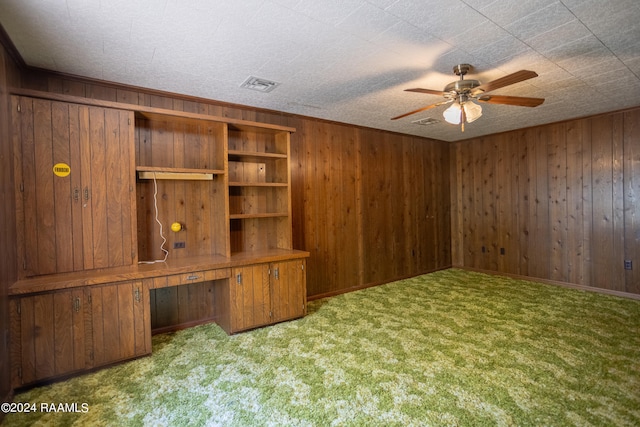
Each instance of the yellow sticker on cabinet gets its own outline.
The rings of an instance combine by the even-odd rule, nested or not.
[[[70,173],[70,167],[68,164],[64,163],[58,163],[53,166],[53,172],[56,176],[61,177],[65,177],[69,175]]]

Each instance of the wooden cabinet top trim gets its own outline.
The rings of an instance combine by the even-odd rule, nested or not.
[[[271,249],[260,251],[235,254],[229,258],[221,256],[206,256],[173,260],[152,264],[141,264],[134,266],[56,274],[35,277],[17,281],[9,287],[9,295],[13,296],[58,290],[76,287],[99,285],[116,282],[146,279],[164,276],[201,271],[227,269],[239,266],[303,258],[307,258],[310,254],[304,251],[280,249]]]
[[[293,133],[297,130],[291,127],[224,117],[166,109],[151,107],[140,105],[101,100],[33,90],[16,88],[12,88],[10,92],[14,95],[22,96],[87,105],[133,111],[139,116],[154,120],[165,120],[169,119],[191,123],[198,122],[206,122],[226,124],[232,129],[237,130],[274,133],[281,132],[289,132]]]

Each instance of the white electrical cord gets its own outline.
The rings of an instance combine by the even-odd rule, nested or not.
[[[158,191],[156,175],[154,171],[154,200],[155,216],[155,220],[158,224],[160,228],[160,236],[163,240],[162,245],[161,243],[160,249],[165,253],[164,259],[160,260],[148,261],[139,261],[139,264],[151,264],[163,262],[166,262],[169,253],[164,247],[167,241],[163,233],[163,226],[158,217],[157,195]]]

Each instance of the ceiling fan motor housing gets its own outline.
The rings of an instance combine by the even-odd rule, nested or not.
[[[482,84],[477,80],[464,80],[464,76],[473,68],[470,64],[459,64],[453,67],[453,72],[460,77],[460,79],[445,86],[444,91],[444,96],[449,99],[455,99],[459,97],[464,98],[465,102],[472,90]]]
[[[459,94],[469,94],[474,88],[479,87],[481,83],[477,80],[473,80],[460,80],[450,83],[445,87],[443,92],[445,92],[444,96],[448,98],[455,98]]]

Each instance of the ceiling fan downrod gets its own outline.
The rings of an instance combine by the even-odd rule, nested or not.
[[[455,66],[454,65],[453,70],[454,74],[460,76],[460,80],[463,80],[465,75],[471,70],[472,66],[469,64],[459,64]]]

